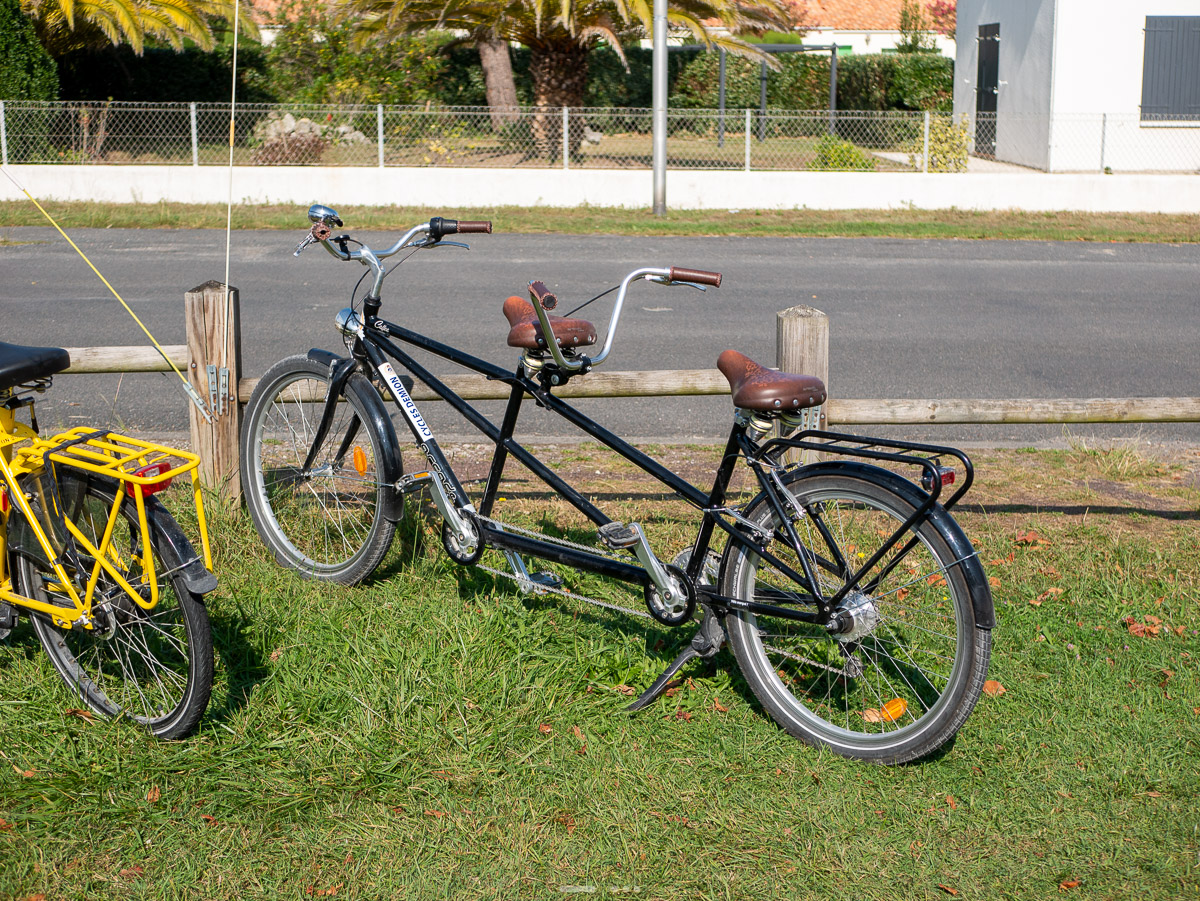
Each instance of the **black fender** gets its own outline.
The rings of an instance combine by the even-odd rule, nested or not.
[[[943,534],[956,560],[972,598],[976,626],[986,630],[994,629],[995,622],[994,606],[989,583],[977,552],[957,521],[940,504],[935,503],[930,513],[938,512],[944,529]],[[783,476],[784,485],[790,485],[802,479],[824,474],[848,476],[878,482],[894,492],[916,508],[922,506],[928,498],[928,494],[920,487],[892,471],[861,462],[844,460],[830,460],[794,469]],[[766,501],[764,492],[760,492],[745,508],[749,510]]]
[[[369,379],[361,372],[358,366],[345,366],[349,359],[321,349],[310,349],[306,355],[309,360],[327,368],[332,376],[339,376],[345,383],[345,390],[352,390],[363,404],[370,420],[363,425],[374,430],[381,438],[381,476],[388,488],[384,489],[381,503],[384,516],[390,522],[399,522],[404,516],[404,494],[394,487],[403,475],[403,463],[393,423],[381,396]],[[337,371],[340,363],[343,371]]]
[[[215,590],[218,584],[216,576],[207,569],[202,558],[195,551],[190,541],[176,521],[155,498],[145,498],[145,508],[151,534],[156,541],[158,550],[169,570],[179,570],[188,590],[197,595],[202,595]]]

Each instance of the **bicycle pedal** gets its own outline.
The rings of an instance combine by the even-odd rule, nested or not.
[[[395,489],[404,494],[416,491],[425,483],[432,481],[432,473],[426,471],[403,475],[395,484]]]
[[[640,529],[636,523],[625,524],[617,522],[610,522],[599,527],[598,532],[600,539],[609,549],[614,550],[626,549],[632,547],[638,543],[640,536]]]
[[[18,618],[18,613],[16,608],[6,602],[0,601],[0,639],[6,638],[12,629],[16,627]]]
[[[561,588],[563,584],[562,579],[554,573],[547,571],[541,571],[529,574],[528,579],[535,591],[539,589],[552,589],[556,590]]]

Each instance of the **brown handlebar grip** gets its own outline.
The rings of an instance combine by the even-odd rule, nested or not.
[[[722,273],[676,267],[671,267],[669,271],[669,277],[671,281],[682,281],[717,287],[721,285]]]
[[[551,292],[549,290],[542,281],[539,280],[530,282],[529,287],[531,300],[536,304],[540,304],[542,308],[548,311],[552,310],[557,306],[558,300],[557,296]]]
[[[457,230],[459,234],[470,233],[483,233],[488,234],[492,233],[492,225],[491,221],[467,221],[459,220]]]

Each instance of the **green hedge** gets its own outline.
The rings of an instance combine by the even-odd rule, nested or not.
[[[933,53],[839,55],[837,105],[842,110],[951,110],[953,91],[953,60]],[[828,108],[830,58],[826,54],[792,53],[778,55],[781,71],[768,71],[767,102],[770,108],[800,110]],[[698,54],[677,77],[671,99],[672,107],[706,109],[718,107],[719,54],[710,52]],[[726,61],[726,108],[759,107],[761,64],[727,54]]]
[[[41,101],[57,99],[59,86],[57,71],[53,60],[38,41],[33,23],[22,11],[18,0],[0,0],[0,59],[4,60],[0,68],[0,100],[36,100]]]

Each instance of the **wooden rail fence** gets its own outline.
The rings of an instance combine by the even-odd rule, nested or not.
[[[1200,422],[1200,397],[1147,397],[1063,399],[845,399],[831,396],[822,410],[822,420],[833,426],[963,424],[1027,424]],[[202,479],[207,488],[218,488],[231,497],[238,497],[237,444],[240,405],[247,403],[258,380],[241,376],[237,289],[230,287],[228,303],[223,284],[210,282],[186,293],[188,344],[163,346],[166,355],[189,379],[203,399],[210,399],[208,372],[226,370],[229,390],[224,408],[210,425],[194,411],[191,420],[191,447],[202,456]],[[728,382],[717,369],[592,372],[555,392],[566,398],[729,395]],[[777,364],[781,370],[817,374],[828,384],[829,317],[812,307],[799,306],[777,313]],[[152,347],[69,347],[72,363],[66,373],[169,372],[169,366]],[[507,399],[509,387],[474,374],[441,377],[447,385],[468,400]],[[433,392],[418,384],[412,394],[416,401],[440,400]]]

